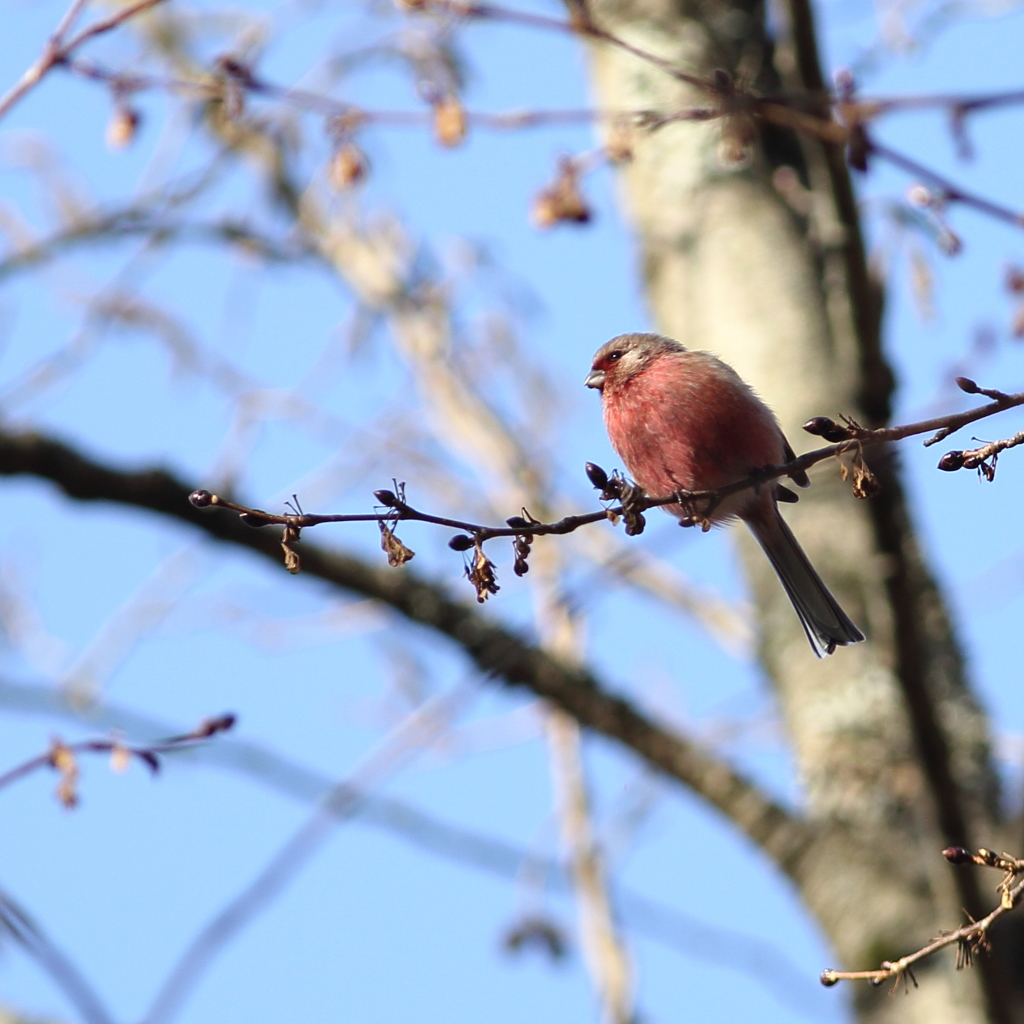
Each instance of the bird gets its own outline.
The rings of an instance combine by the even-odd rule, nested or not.
[[[766,467],[786,464],[796,457],[773,413],[733,368],[710,352],[689,350],[676,340],[653,333],[628,333],[613,338],[598,349],[584,384],[601,392],[604,421],[610,441],[636,483],[651,496],[666,496],[680,490],[696,491],[715,490],[737,482]],[[738,518],[748,526],[770,562],[794,608],[814,652],[818,658],[865,639],[820,578],[778,510],[778,500],[794,501],[797,496],[775,480],[727,495],[707,516],[715,526]],[[788,476],[802,488],[810,484],[805,471],[797,469]],[[680,519],[693,521],[681,504],[664,507]]]

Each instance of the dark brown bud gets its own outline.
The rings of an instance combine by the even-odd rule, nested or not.
[[[380,489],[373,492],[375,497],[380,504],[393,508],[398,506],[399,502],[394,492],[388,489]]]
[[[608,482],[608,476],[605,470],[597,464],[587,462],[585,466],[586,473],[589,480],[595,488],[603,491],[607,488]]]
[[[963,451],[959,450],[954,450],[943,455],[938,464],[938,469],[949,472],[958,470],[964,467],[965,461],[965,455]]]
[[[230,730],[236,723],[236,716],[232,713],[227,713],[217,717],[204,720],[197,729],[194,735],[197,737],[208,737],[220,732]]]
[[[837,442],[848,439],[850,435],[848,430],[837,423],[829,417],[819,416],[812,418],[803,425],[803,429],[810,434],[822,437],[831,442]]]
[[[506,519],[506,522],[509,527],[515,529],[524,529],[529,528],[531,524],[526,519],[521,516],[513,516]]]
[[[980,389],[976,382],[964,376],[958,376],[954,381],[961,390],[968,394],[975,394],[980,393]]]
[[[966,849],[962,847],[950,847],[942,850],[942,855],[952,864],[959,865],[973,862],[973,855]]]
[[[213,504],[213,496],[211,492],[201,489],[193,492],[189,495],[189,501],[195,507],[200,508],[204,508]]]
[[[826,969],[821,972],[819,979],[822,985],[826,987],[831,987],[838,983],[839,979],[835,974],[834,969]]]
[[[459,551],[466,551],[474,546],[474,541],[472,537],[464,534],[457,534],[449,540],[448,545],[452,550]]]
[[[245,525],[252,528],[260,528],[268,525],[268,520],[261,516],[250,513],[242,513],[239,517],[240,521]]]

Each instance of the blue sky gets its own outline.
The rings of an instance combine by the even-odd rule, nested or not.
[[[431,688],[456,686],[470,671],[451,647],[301,577],[295,580],[139,514],[66,504],[39,482],[5,481],[0,525],[0,576],[23,610],[23,642],[0,652],[4,680],[53,683],[92,650],[111,651],[119,609],[144,607],[155,625],[104,674],[102,698],[180,728],[226,709],[239,713],[238,740],[267,747],[329,780],[343,777],[366,755],[396,711],[394,679],[413,665]],[[166,464],[196,482],[211,478],[232,427],[232,406],[215,372],[199,372],[139,331],[83,334],[84,300],[123,278],[176,316],[203,353],[201,367],[230,364],[271,389],[297,388],[320,404],[330,422],[269,420],[253,433],[239,488],[262,506],[279,502],[333,457],[347,472],[317,493],[331,510],[361,511],[409,460],[361,468],[368,416],[416,412],[399,367],[378,331],[349,362],[320,359],[351,328],[351,296],[311,268],[271,268],[195,246],[151,256],[133,239],[3,283],[0,295],[0,396],[33,364],[81,336],[83,359],[71,377],[3,411],[13,424],[38,424],[119,465]],[[281,896],[217,960],[182,1010],[181,1022],[322,1017],[366,1021],[595,1019],[594,1002],[577,948],[564,966],[501,953],[500,935],[541,899],[529,883],[451,863],[358,818],[338,829]],[[155,781],[137,767],[115,776],[99,758],[83,765],[82,807],[68,814],[52,799],[53,778],[42,773],[0,793],[5,815],[0,884],[25,904],[104,996],[116,1021],[139,1020],[188,939],[263,866],[310,811],[307,804],[202,752],[170,760]],[[531,296],[519,330],[559,397],[550,450],[580,508],[594,506],[581,463],[614,465],[593,395],[580,386],[592,350],[608,336],[646,324],[628,232],[616,211],[613,181],[601,171],[586,182],[597,215],[592,227],[538,233],[527,220],[532,195],[550,178],[558,155],[594,144],[583,128],[472,136],[461,150],[442,151],[419,131],[372,130],[362,139],[373,165],[364,205],[400,216],[437,266],[452,266],[465,239],[490,252],[496,269],[464,285],[466,323],[501,291]],[[662,783],[654,810],[616,872],[622,886],[684,914],[675,946],[630,933],[643,1016],[650,1021],[752,1019],[774,1024],[847,1020],[844,990],[819,988],[816,975],[831,962],[826,945],[786,884],[741,838],[687,794]],[[890,248],[887,342],[900,377],[897,418],[971,404],[948,386],[959,361],[986,386],[1021,390],[1021,345],[1009,337],[1010,302],[1001,286],[1006,264],[1024,259],[1024,235],[963,209],[949,215],[965,249],[953,260],[908,237],[896,248],[880,210],[906,193],[907,177],[880,167],[859,184],[874,244]],[[994,485],[933,469],[940,452],[910,442],[903,449],[920,528],[951,601],[977,685],[1009,752],[1024,726],[1015,637],[1021,602],[1020,458],[1005,454]],[[692,624],[580,577],[571,583],[592,614],[587,651],[610,683],[628,690],[647,680],[644,699],[701,734],[739,721],[741,738],[726,748],[787,799],[797,794],[757,667],[724,652]],[[384,793],[543,857],[555,853],[548,763],[521,697],[483,689],[465,718],[464,749],[428,751],[386,785]],[[110,152],[102,142],[111,102],[101,89],[55,73],[0,125],[0,195],[45,233],[53,218],[20,164],[43,143],[68,160],[70,180],[101,204],[132,196],[184,124],[163,97],[144,97],[141,136],[126,152]],[[459,41],[470,70],[466,101],[474,109],[586,106],[583,58],[571,40],[489,23],[468,28]],[[888,58],[863,83],[871,94],[1016,88],[1021,14],[954,24],[918,53]],[[892,117],[881,138],[1008,205],[1022,205],[1019,113],[1011,110],[972,121],[975,161],[959,163],[940,114]],[[260,65],[278,82],[299,81],[328,48],[355,48],[401,28],[400,17],[340,3],[263,9],[286,32]],[[656,520],[641,542],[667,548],[689,578],[735,598],[743,595],[726,532],[697,537]],[[44,0],[6,4],[0,66],[9,82],[36,56],[62,7]],[[0,943],[0,1004],[76,1020],[54,985],[12,945]],[[586,745],[601,827],[650,784],[639,765],[597,739]],[[55,731],[71,738],[106,730],[109,719],[75,723],[13,712],[0,715],[0,770],[45,749]],[[879,31],[874,8],[846,0],[819,8],[830,68],[850,64]],[[339,88],[350,100],[404,108],[414,103],[406,79],[383,66]],[[458,586],[462,566],[435,531],[413,525],[401,531],[422,567]],[[245,171],[232,171],[204,203],[208,215],[256,216],[262,201]],[[526,627],[531,621],[528,593],[504,560],[492,614]],[[911,298],[907,252],[917,243],[933,268],[935,316],[924,321]],[[355,546],[380,558],[374,528],[347,528],[315,540]],[[722,928],[750,937],[746,955],[721,954]],[[98,49],[112,62],[133,60],[131,41],[111,39]],[[193,140],[176,156],[178,174],[202,160],[202,143]],[[573,907],[557,892],[541,902],[569,927]],[[1021,428],[1016,413],[983,428],[1000,437]],[[310,151],[327,154],[327,139],[307,120]],[[995,339],[987,355],[969,354],[981,327]]]

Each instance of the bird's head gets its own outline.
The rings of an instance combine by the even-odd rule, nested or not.
[[[590,373],[584,381],[585,386],[603,391],[606,386],[614,387],[624,383],[641,372],[664,353],[687,351],[680,343],[660,335],[647,333],[632,333],[618,336],[605,343],[596,353],[593,359]]]

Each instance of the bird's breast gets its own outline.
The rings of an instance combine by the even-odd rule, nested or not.
[[[754,469],[783,461],[783,437],[769,409],[738,379],[715,371],[715,367],[696,366],[695,372],[686,372],[685,366],[668,365],[650,368],[616,388],[606,389],[603,402],[606,427],[611,441],[630,474],[649,494],[664,495],[678,489],[713,490],[742,478]]]

